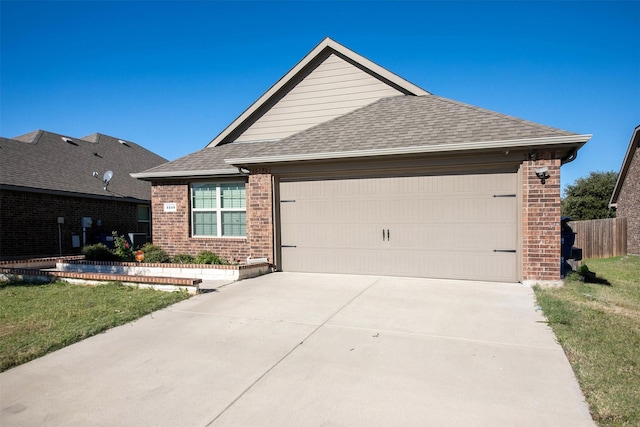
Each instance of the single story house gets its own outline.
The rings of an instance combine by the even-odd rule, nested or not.
[[[172,254],[211,250],[226,258],[267,257],[279,270],[404,276],[500,281],[554,281],[560,279],[560,166],[574,159],[579,148],[591,137],[549,127],[433,95],[327,37],[200,151],[131,176],[151,182],[154,242]]]
[[[130,173],[148,169],[168,161],[135,143],[96,133],[83,138],[75,138],[40,130],[13,138],[0,138],[0,259],[4,260],[34,256],[46,256],[78,253],[83,245],[112,237],[110,232],[117,231],[121,234],[138,233],[134,238],[143,241],[150,236],[150,214],[151,184],[130,177]],[[111,170],[111,178],[106,185],[104,180],[106,172]]]
[[[627,232],[627,251],[629,254],[640,255],[640,155],[637,154],[640,143],[640,124],[634,130],[620,170],[616,184],[610,201],[609,206],[616,208],[617,217],[622,218],[626,218]]]

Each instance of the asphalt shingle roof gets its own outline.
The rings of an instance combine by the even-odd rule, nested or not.
[[[224,159],[303,154],[315,154],[378,149],[498,141],[577,135],[571,132],[550,127],[433,95],[415,96],[406,95],[381,99],[361,108],[278,141],[250,143],[229,143],[204,149],[169,163],[164,164],[144,172],[176,172],[224,169],[236,169],[224,163]]]
[[[146,200],[151,200],[150,184],[130,177],[129,173],[142,171],[166,162],[167,160],[132,142],[119,143],[119,139],[97,133],[83,138],[74,138],[39,130],[12,139],[0,138],[0,185],[40,190],[74,193],[89,196],[112,196]],[[91,175],[95,170],[101,179],[107,170],[113,170],[113,177],[108,187],[111,192],[106,192],[101,181]]]
[[[294,135],[280,142],[280,149],[292,154],[298,154],[308,152],[334,152],[436,145],[497,141],[572,135],[572,133],[433,95],[423,96],[401,96],[381,99],[369,105]]]

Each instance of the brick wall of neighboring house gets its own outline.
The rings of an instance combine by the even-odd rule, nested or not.
[[[617,217],[627,217],[627,251],[629,254],[640,255],[640,153],[636,152],[633,157],[618,198],[617,209]]]
[[[137,232],[137,208],[138,204],[97,199],[74,197],[41,193],[0,190],[0,258],[7,259],[18,257],[59,255],[58,217],[63,217],[65,223],[60,226],[62,249],[64,255],[79,253],[81,248],[72,248],[72,235],[80,236],[81,246],[83,237],[81,217],[90,217],[94,220],[92,228],[86,230],[87,243],[93,243],[98,234],[110,234],[114,230],[122,234],[130,232]],[[100,218],[102,225],[96,224]]]
[[[553,281],[560,280],[560,257],[561,251],[560,228],[561,207],[560,202],[560,160],[551,160],[550,153],[544,153],[535,161],[524,161],[522,167],[522,224],[523,260],[522,271],[523,279],[527,281]],[[549,177],[543,185],[535,173],[535,168],[548,167]]]
[[[191,238],[190,221],[190,180],[177,180],[175,181],[161,181],[152,183],[152,221],[153,243],[161,247],[171,256],[178,254],[190,254],[194,256],[203,251],[210,251],[228,260],[244,260],[251,254],[248,238],[213,238],[209,237],[203,238]],[[175,212],[164,212],[165,203],[175,203],[177,208]]]

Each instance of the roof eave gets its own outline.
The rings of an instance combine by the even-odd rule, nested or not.
[[[609,207],[617,207],[618,198],[632,160],[635,152],[640,144],[640,124],[634,130],[622,164],[618,176],[609,204]]]
[[[310,52],[289,71],[252,104],[237,118],[210,142],[207,147],[217,146],[227,138],[236,128],[240,126],[256,112],[260,107],[266,103],[310,63],[327,48],[331,49],[350,59],[404,89],[411,94],[416,95],[428,95],[430,93],[351,50],[328,37],[326,37]]]
[[[200,170],[169,171],[151,172],[129,173],[132,178],[148,181],[165,179],[180,178],[201,178],[214,176],[219,177],[233,177],[242,176],[243,174],[238,171],[237,172],[228,168],[224,169]]]
[[[538,138],[533,138],[497,141],[485,141],[451,144],[446,144],[380,149],[335,152],[313,153],[283,155],[225,159],[225,163],[235,166],[241,166],[257,164],[281,163],[301,161],[343,159],[353,158],[418,154],[441,153],[481,150],[523,148],[539,148],[553,146],[563,146],[568,145],[580,147],[591,138],[589,134]]]

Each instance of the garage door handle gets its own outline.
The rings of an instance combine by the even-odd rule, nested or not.
[[[390,236],[389,229],[387,229],[387,241],[390,241]]]
[[[494,249],[493,252],[510,253],[516,253],[516,250],[506,250]]]
[[[386,230],[382,229],[382,236],[384,242],[385,240],[385,231]]]

